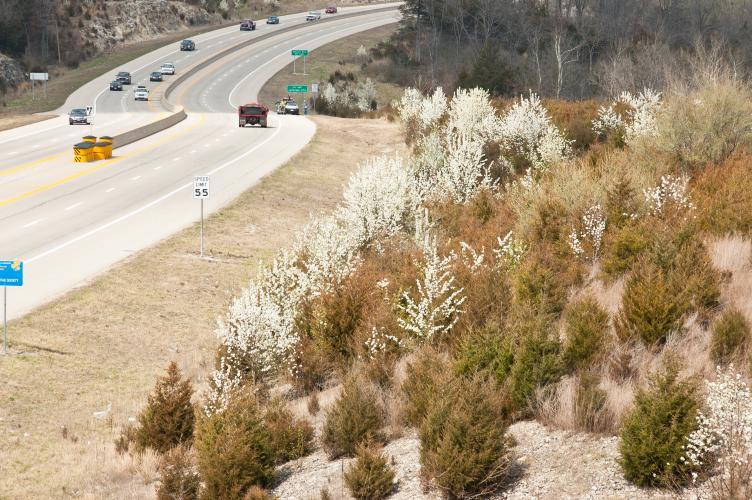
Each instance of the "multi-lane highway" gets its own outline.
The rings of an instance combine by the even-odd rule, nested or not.
[[[181,53],[175,43],[139,58],[88,83],[71,95],[58,113],[89,105],[95,108],[91,126],[69,126],[65,116],[0,133],[0,259],[21,258],[25,263],[25,286],[9,290],[8,317],[17,316],[83,282],[119,260],[198,220],[198,203],[192,199],[190,185],[194,175],[211,175],[211,196],[205,206],[208,212],[218,209],[299,151],[313,136],[316,126],[304,117],[271,115],[269,129],[237,127],[237,105],[255,100],[262,85],[291,61],[290,50],[297,47],[311,50],[342,37],[397,21],[399,17],[396,4],[384,11],[384,5],[340,10],[339,19],[321,23],[305,23],[305,13],[281,17],[281,24],[272,26],[259,21],[255,32],[240,32],[237,27],[225,28],[194,37],[198,50]],[[74,164],[71,147],[84,135],[116,135],[154,121],[182,107],[188,118],[171,128],[116,150],[112,160]],[[178,73],[159,84],[148,82],[149,73],[158,69],[162,62],[174,62]],[[117,71],[131,71],[134,83],[122,92],[109,92],[108,85]],[[238,48],[170,88],[179,75],[236,44]],[[149,102],[134,102],[132,91],[141,82],[151,90]],[[292,75],[290,83],[310,83]],[[252,45],[244,42],[258,38]]]

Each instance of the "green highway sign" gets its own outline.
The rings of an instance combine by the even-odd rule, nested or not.
[[[293,49],[291,52],[292,56],[308,56],[309,52],[307,49]]]
[[[306,85],[288,85],[287,88],[287,92],[290,93],[307,93],[308,91],[308,86]]]

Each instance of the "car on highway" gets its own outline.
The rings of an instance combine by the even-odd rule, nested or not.
[[[240,31],[254,31],[256,28],[256,23],[252,20],[245,20],[240,23]]]
[[[298,106],[296,102],[293,100],[289,100],[284,106],[283,110],[283,114],[288,114],[299,115],[300,111]]]
[[[81,108],[75,108],[70,111],[69,116],[69,125],[80,124],[89,124],[89,117],[85,109]]]
[[[183,51],[192,51],[196,49],[195,43],[191,40],[187,39],[181,41],[180,46],[180,50]]]
[[[310,11],[306,17],[306,21],[317,21],[321,19],[321,13],[316,11]]]
[[[269,16],[266,21],[266,24],[279,24],[280,22],[279,17],[277,16]]]
[[[131,74],[128,72],[123,71],[117,73],[115,79],[120,82],[124,85],[130,85],[131,83]]]
[[[155,82],[159,82],[163,81],[163,79],[161,71],[155,71],[150,73],[150,81]]]
[[[148,90],[145,86],[141,85],[140,85],[138,86],[137,86],[134,92],[134,99],[137,101],[141,100],[146,101],[148,101]]]
[[[244,127],[247,125],[259,125],[265,129],[267,126],[267,119],[269,110],[267,107],[255,102],[247,104],[238,107],[239,127]]]
[[[325,13],[328,14],[333,14],[337,13],[337,7],[335,6],[328,6],[327,8],[326,6]]]
[[[161,65],[160,72],[164,75],[174,75],[175,73],[175,67],[173,63],[172,63],[166,62],[168,63],[164,63]]]
[[[118,80],[114,80],[109,84],[109,89],[112,91],[122,91],[123,89],[123,83]]]

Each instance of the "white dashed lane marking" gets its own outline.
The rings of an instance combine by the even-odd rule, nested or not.
[[[141,178],[141,175],[137,175],[139,176],[132,177],[131,180],[134,181],[135,181]]]
[[[115,190],[115,188],[110,188],[106,190],[105,189],[105,193],[109,193]]]
[[[83,202],[78,202],[64,209],[65,211],[69,211],[83,204]]]
[[[27,228],[35,225],[41,221],[43,219],[40,219],[33,221],[24,225],[23,228]]]

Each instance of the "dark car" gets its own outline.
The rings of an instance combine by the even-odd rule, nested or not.
[[[280,22],[279,17],[275,16],[269,16],[266,21],[266,24],[279,24]]]
[[[123,89],[123,85],[119,80],[115,80],[110,83],[109,89],[112,91],[122,91]]]
[[[180,44],[180,50],[183,51],[191,51],[195,50],[195,43],[191,40],[185,39],[187,40],[182,40]]]
[[[89,124],[89,119],[87,114],[86,109],[81,108],[77,108],[72,110],[69,114],[69,125],[78,124]]]
[[[337,13],[337,7],[335,6],[328,6],[330,7],[326,7],[325,12],[327,14],[333,14]]]
[[[150,81],[155,82],[160,82],[163,80],[162,73],[160,72],[158,72],[154,71],[156,72],[151,72],[150,77]]]
[[[240,31],[254,31],[256,28],[256,23],[252,20],[245,20],[240,23]]]
[[[116,76],[116,80],[120,82],[121,84],[126,85],[130,85],[131,83],[131,74],[128,72],[118,72]]]

